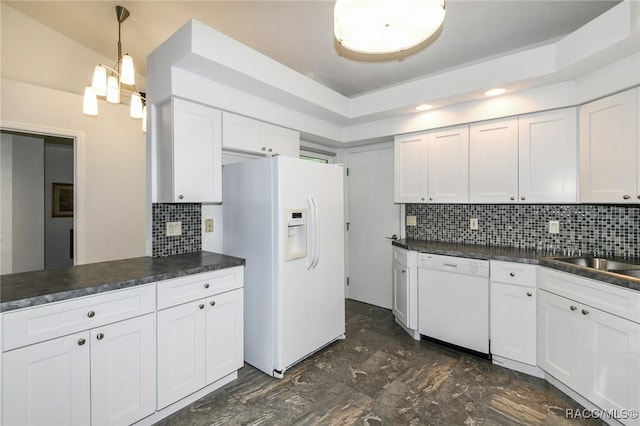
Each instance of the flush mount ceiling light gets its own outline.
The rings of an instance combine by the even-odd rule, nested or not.
[[[422,111],[426,111],[432,109],[433,109],[433,105],[429,104],[421,104],[417,106],[416,105],[415,110],[420,112]]]
[[[484,95],[489,97],[494,96],[496,96],[504,94],[506,91],[506,89],[504,88],[492,88],[494,89],[490,89],[484,92]]]
[[[113,68],[101,64],[95,67],[91,86],[87,86],[84,90],[83,109],[84,114],[92,116],[98,116],[98,105],[97,98],[100,97],[111,103],[121,103],[123,95],[130,97],[130,117],[142,120],[142,130],[146,131],[146,104],[145,94],[136,90],[135,83],[135,71],[132,57],[127,54],[122,55],[121,32],[121,25],[130,15],[129,11],[121,6],[116,6],[116,16],[118,23],[118,52],[117,60]]]
[[[346,48],[356,52],[370,54],[384,54],[398,52],[409,49],[423,42],[436,32],[441,26],[445,16],[445,0],[337,0],[334,9],[334,33],[337,41]]]

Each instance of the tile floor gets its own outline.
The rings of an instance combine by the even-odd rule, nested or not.
[[[593,420],[569,420],[565,418],[565,410],[582,408],[578,404],[542,380],[492,365],[489,361],[424,341],[414,341],[395,323],[390,311],[358,302],[346,300],[346,340],[336,342],[286,372],[284,379],[275,379],[246,364],[240,371],[238,379],[160,422],[160,426],[179,425],[445,425],[567,425],[602,424]]]

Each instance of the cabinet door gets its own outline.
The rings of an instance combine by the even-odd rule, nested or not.
[[[156,362],[155,339],[155,314],[148,314],[143,316],[97,328],[91,331],[91,409],[92,425],[116,425],[131,424],[155,412],[156,404]]]
[[[393,298],[392,306],[393,306],[392,312],[397,319],[404,324],[408,326],[408,308],[409,304],[408,302],[409,292],[408,285],[409,281],[408,272],[408,268],[396,262],[392,262],[392,284],[393,290],[392,294]]]
[[[428,163],[428,193],[429,201],[441,203],[463,203],[468,202],[469,190],[469,129],[468,125],[465,125],[429,133]]]
[[[577,145],[576,112],[575,107],[561,110],[526,115],[520,117],[518,122],[519,132],[519,195],[521,202],[533,203],[552,202],[577,202]]]
[[[289,129],[269,124],[266,124],[266,145],[268,154],[276,155],[282,155],[299,158],[300,146],[300,136],[299,132]]]
[[[636,90],[631,90],[581,106],[580,114],[580,202],[608,202],[623,203],[637,201],[636,183],[638,179],[637,164],[637,133],[636,125],[637,109]]]
[[[173,188],[174,202],[221,202],[221,149],[222,141],[221,130],[222,126],[221,111],[198,104],[178,99],[173,99],[173,169],[174,177]]]
[[[237,370],[243,366],[244,359],[243,346],[243,290],[240,289],[214,296],[207,300],[206,313],[206,383],[209,384]]]
[[[81,332],[3,353],[3,425],[75,425],[84,426],[90,424],[90,355],[89,332]]]
[[[518,127],[517,118],[508,118],[470,125],[470,140],[469,201],[484,203],[507,203],[516,202],[518,194]]]
[[[157,363],[158,409],[163,408],[205,386],[205,302],[202,300],[159,311],[157,315]]]
[[[542,369],[561,382],[574,389],[579,389],[581,384],[580,373],[580,329],[581,315],[578,309],[578,304],[568,299],[540,290],[538,294],[538,314],[537,318],[538,344],[538,364]]]
[[[395,138],[394,147],[394,202],[399,203],[421,203],[426,202],[428,187],[427,160],[428,146],[428,141],[426,132],[421,134],[399,136]]]
[[[640,325],[590,307],[580,306],[582,323],[583,347],[581,351],[583,371],[583,386],[581,394],[599,407],[606,409],[622,409],[637,408],[640,401]]]
[[[491,350],[492,354],[535,366],[537,358],[536,353],[536,287],[527,287],[491,282],[490,287],[490,309]]]
[[[223,135],[222,139],[224,148],[229,149],[254,153],[261,153],[265,154],[267,152],[266,139],[266,123],[246,117],[230,113],[223,112]]]

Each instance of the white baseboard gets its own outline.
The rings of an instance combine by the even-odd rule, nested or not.
[[[404,331],[408,333],[414,340],[420,340],[420,334],[418,330],[414,330],[409,328],[402,323],[397,317],[394,317],[396,323],[402,327]]]

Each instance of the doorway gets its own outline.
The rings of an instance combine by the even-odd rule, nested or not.
[[[0,195],[2,206],[0,214],[1,251],[0,274],[24,272],[37,270],[65,268],[74,264],[74,211],[75,207],[74,184],[74,156],[75,144],[72,138],[4,130],[0,132]]]
[[[400,235],[400,205],[394,204],[393,189],[393,146],[388,144],[374,149],[346,153],[349,173],[347,178],[349,231],[348,236],[348,277],[347,298],[390,309],[392,305],[391,241],[387,238],[394,234]]]

